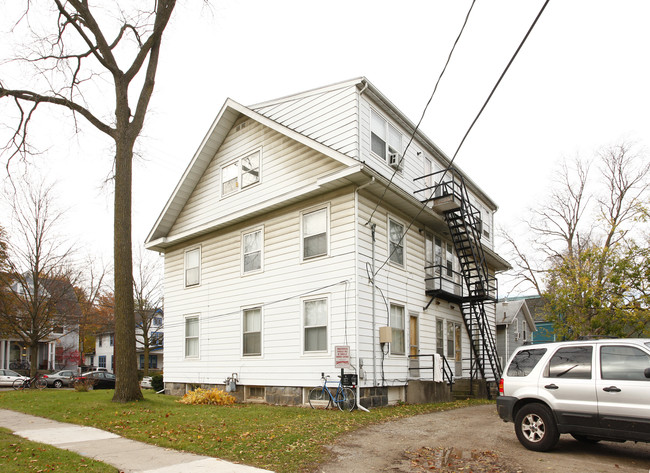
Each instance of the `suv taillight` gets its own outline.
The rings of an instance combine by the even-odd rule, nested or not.
[[[504,380],[502,377],[499,382],[499,395],[503,396],[504,394]]]

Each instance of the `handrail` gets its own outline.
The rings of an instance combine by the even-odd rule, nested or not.
[[[438,354],[441,358],[442,362],[442,371],[443,383],[446,379],[448,384],[452,387],[454,383],[453,377],[453,373],[450,365],[444,355]],[[411,359],[423,357],[431,357],[432,361],[431,367],[426,366],[424,367],[419,366],[417,367],[409,367],[408,370],[432,370],[432,380],[435,373],[436,364],[435,366],[435,354],[419,354],[417,355],[409,355],[408,358]]]

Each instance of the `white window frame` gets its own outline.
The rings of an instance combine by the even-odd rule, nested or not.
[[[255,305],[257,306],[243,307],[242,310],[241,327],[242,339],[242,345],[241,352],[242,356],[247,358],[252,357],[259,357],[263,356],[263,339],[264,317],[263,309],[261,305]],[[260,314],[260,326],[259,331],[245,331],[245,323],[246,313],[254,310],[258,310]],[[260,343],[260,348],[259,353],[246,353],[245,348],[245,343],[244,339],[246,334],[251,334],[254,333],[259,333]]]
[[[387,235],[388,255],[389,263],[396,266],[402,268],[406,267],[407,252],[406,254],[406,225],[400,220],[392,216],[388,216],[387,223]],[[401,226],[402,228],[402,236],[400,245],[402,249],[402,259],[401,263],[393,260],[394,254],[391,249],[391,222]]]
[[[445,319],[436,318],[436,353],[440,354],[441,356],[445,355]]]
[[[184,316],[183,325],[184,334],[183,355],[184,359],[199,359],[200,357],[200,314],[189,314]],[[198,334],[195,336],[188,336],[187,331],[187,322],[191,319],[196,319],[197,326],[198,330]],[[197,339],[196,355],[188,355],[188,347],[187,343],[189,339]]]
[[[376,156],[387,164],[389,164],[389,154],[395,152],[399,154],[401,160],[400,169],[404,168],[403,143],[402,145],[403,137],[401,132],[387,120],[384,116],[373,109],[371,109],[370,120],[370,150],[373,155]],[[382,155],[372,149],[373,133],[379,140],[383,141],[383,147],[384,149]],[[373,116],[374,116],[383,123],[383,129],[376,129],[374,123]],[[391,133],[398,134],[391,139]]]
[[[241,275],[247,275],[254,274],[262,272],[264,268],[264,227],[262,226],[245,230],[241,232]],[[247,271],[245,267],[245,258],[247,254],[245,251],[245,240],[246,236],[258,232],[260,233],[260,246],[259,250],[260,256],[260,267],[256,269],[252,269]]]
[[[406,356],[406,330],[405,326],[406,314],[406,308],[403,304],[395,303],[391,303],[390,305],[389,324],[392,336],[390,347],[390,354],[397,356]],[[401,327],[394,323],[393,308],[397,308],[401,310]],[[401,337],[402,351],[395,351],[395,340]]]
[[[184,252],[184,270],[183,274],[184,280],[184,287],[189,288],[196,287],[201,285],[202,250],[201,246],[193,246],[195,247],[187,248]],[[196,267],[188,267],[188,255],[194,251],[198,251],[198,265],[196,268],[198,271],[197,282],[192,284],[188,284],[188,270],[194,269]]]
[[[300,261],[305,262],[315,260],[322,258],[326,258],[330,256],[330,204],[306,209],[300,212]],[[305,238],[316,235],[305,235],[305,229],[304,218],[308,215],[314,214],[320,212],[325,212],[325,220],[326,232],[325,230],[326,249],[325,253],[311,256],[305,257]]]
[[[328,295],[317,295],[310,297],[301,299],[301,342],[303,355],[320,355],[329,354],[331,325],[330,314],[330,299]],[[306,313],[305,308],[307,302],[324,301],[326,313],[326,325],[320,325],[306,326]],[[325,350],[306,350],[306,336],[305,336],[307,329],[314,328],[318,328],[321,327],[325,327],[326,331],[325,340]]]
[[[262,148],[257,148],[241,155],[223,164],[220,169],[220,194],[222,198],[236,194],[245,189],[255,186],[261,182],[262,166]],[[243,171],[242,162],[246,159],[257,154],[258,163],[257,170],[257,179],[253,182],[244,185],[244,176],[249,173]],[[236,180],[234,189],[227,192],[224,191],[224,182],[225,169],[236,165]]]

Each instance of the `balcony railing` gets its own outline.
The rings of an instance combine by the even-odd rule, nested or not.
[[[498,284],[496,277],[490,277],[487,282],[487,288],[483,287],[479,281],[475,282],[469,290],[463,282],[462,274],[443,265],[431,265],[425,267],[425,286],[427,294],[437,296],[441,298],[457,301],[468,298],[475,297],[493,300],[498,300]]]

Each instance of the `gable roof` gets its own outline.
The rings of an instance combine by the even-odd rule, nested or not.
[[[317,151],[348,166],[359,164],[356,160],[280,124],[238,103],[231,99],[227,99],[189,164],[145,241],[145,247],[155,246],[155,241],[167,235],[193,191],[235,122],[240,116],[244,115]]]
[[[511,325],[517,317],[522,314],[531,330],[535,330],[535,322],[528,307],[527,301],[524,299],[520,300],[516,300],[512,301],[508,300],[500,301],[496,304],[496,325]]]

